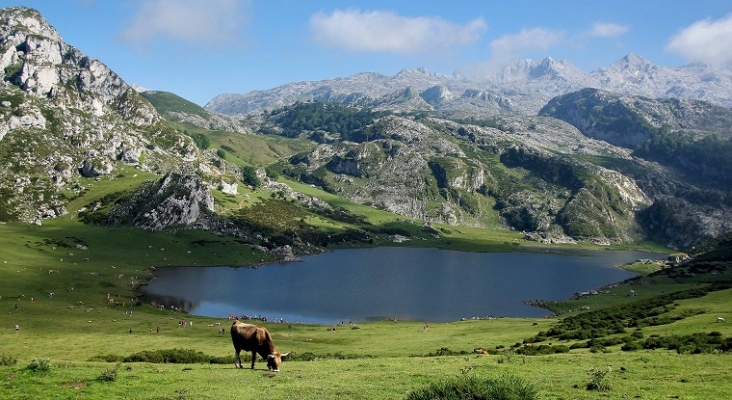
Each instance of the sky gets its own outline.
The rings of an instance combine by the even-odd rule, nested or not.
[[[137,84],[145,88],[172,92],[202,106],[219,94],[270,89],[291,82],[310,81],[349,76],[363,71],[393,75],[406,68],[426,68],[431,73],[477,75],[521,59],[551,58],[569,61],[586,72],[608,66],[632,52],[659,66],[676,67],[697,61],[720,67],[732,62],[732,0],[460,0],[456,1],[408,0],[315,1],[305,0],[0,0],[0,8],[22,6],[37,9],[67,43],[104,63],[130,84]]]

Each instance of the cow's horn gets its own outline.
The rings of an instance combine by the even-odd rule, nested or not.
[[[286,357],[291,353],[289,352],[287,353],[281,354],[281,357]]]

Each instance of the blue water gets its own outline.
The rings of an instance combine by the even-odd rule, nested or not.
[[[513,252],[509,253],[474,253],[434,249],[384,247],[380,248],[342,250],[304,257],[302,262],[265,265],[257,268],[205,267],[174,267],[159,269],[154,280],[144,289],[148,301],[176,305],[191,314],[226,318],[229,314],[263,316],[271,320],[325,324],[391,318],[441,322],[476,317],[539,317],[549,314],[547,310],[525,305],[524,300],[567,300],[575,292],[585,291],[632,277],[633,273],[618,269],[617,265],[643,258],[659,259],[661,254],[625,251],[590,251],[567,254]]]

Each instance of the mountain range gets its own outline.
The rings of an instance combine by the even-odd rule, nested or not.
[[[567,61],[526,59],[482,79],[432,74],[423,69],[406,69],[392,77],[371,72],[316,82],[293,83],[265,91],[217,96],[203,108],[171,93],[132,88],[99,60],[93,60],[65,42],[37,11],[26,8],[0,9],[0,162],[0,221],[19,221],[36,224],[70,214],[87,223],[158,230],[199,229],[232,236],[250,245],[276,250],[284,257],[296,252],[343,241],[371,243],[376,234],[417,235],[403,226],[424,225],[419,234],[440,237],[460,226],[524,232],[526,240],[553,242],[633,243],[648,239],[675,248],[687,248],[732,230],[732,110],[732,72],[698,65],[675,68],[658,67],[633,54],[606,68],[585,74]],[[377,226],[339,204],[348,204],[388,213],[393,217],[388,225]],[[91,188],[108,187],[105,196],[88,197]],[[323,220],[345,228],[326,232]]]
[[[534,115],[553,97],[586,88],[596,88],[616,93],[654,98],[685,98],[706,101],[727,107],[732,107],[732,70],[728,68],[716,68],[696,64],[673,68],[657,66],[635,54],[630,54],[610,66],[586,73],[566,60],[559,61],[549,57],[541,60],[522,60],[479,78],[459,74],[447,75],[433,74],[424,69],[406,69],[393,76],[371,73],[360,73],[349,77],[287,84],[273,89],[239,94],[222,94],[213,98],[205,107],[209,111],[231,115],[242,115],[269,110],[298,101],[321,101],[363,106],[379,109],[398,109],[446,112],[457,115],[477,115],[508,113]]]

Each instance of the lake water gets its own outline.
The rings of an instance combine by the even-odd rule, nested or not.
[[[525,300],[567,300],[576,292],[586,291],[635,276],[615,266],[642,258],[658,259],[663,256],[654,253],[623,251],[578,251],[566,254],[520,252],[502,253],[477,253],[419,248],[382,247],[378,248],[343,250],[303,257],[303,261],[283,264],[269,264],[256,268],[210,267],[173,267],[158,269],[154,280],[143,289],[146,301],[176,306],[192,314],[224,318],[231,314],[241,315],[266,316],[270,319],[322,324],[392,318],[440,322],[476,317],[540,317],[548,314],[548,310],[524,305]]]

